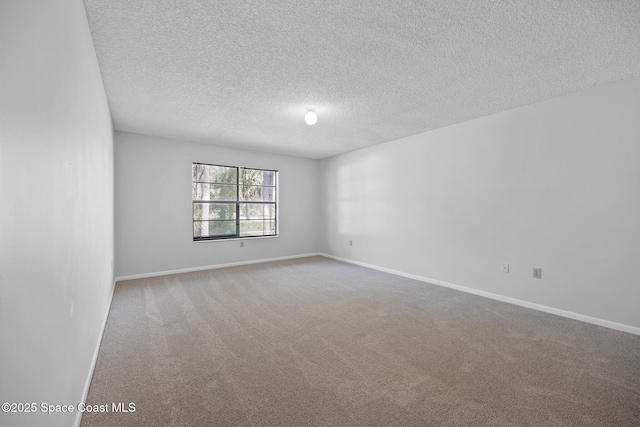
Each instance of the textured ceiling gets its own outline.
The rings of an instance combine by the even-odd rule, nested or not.
[[[640,74],[640,0],[442,1],[288,0],[253,1],[139,0],[84,0],[114,122],[117,130],[318,158],[322,158],[460,122]],[[320,118],[315,126],[307,126],[302,119],[307,109],[314,109]]]

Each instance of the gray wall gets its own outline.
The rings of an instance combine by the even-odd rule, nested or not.
[[[640,143],[640,78],[627,80],[323,160],[320,167],[321,195],[321,252],[414,275],[634,327],[640,327]],[[542,267],[542,279],[532,279],[532,267]],[[500,272],[501,263],[510,263],[510,274]]]
[[[113,135],[110,115],[82,1],[32,1],[1,1],[0,6],[1,74],[0,221],[0,402],[78,404],[83,398],[113,289]],[[67,426],[74,424],[78,414],[15,414],[1,412],[0,425]]]
[[[317,252],[318,232],[318,164],[316,160],[196,143],[128,133],[116,132],[115,142],[116,273],[117,277],[154,273],[230,263],[298,255]],[[242,249],[238,240],[197,242],[192,241],[191,162],[198,162],[279,170],[280,190],[279,214],[281,235],[277,238],[245,239]]]

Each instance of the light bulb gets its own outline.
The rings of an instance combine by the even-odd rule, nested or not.
[[[305,115],[305,122],[309,125],[314,125],[317,121],[317,117],[316,113],[312,111],[308,111]]]

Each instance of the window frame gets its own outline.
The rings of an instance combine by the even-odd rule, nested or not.
[[[279,171],[274,169],[269,169],[241,166],[233,166],[199,162],[192,162],[192,204],[191,215],[192,219],[191,223],[192,237],[193,242],[200,242],[226,240],[271,238],[279,237]],[[196,203],[222,204],[235,205],[235,224],[236,234],[230,234],[199,237],[195,236],[195,223],[205,221],[201,219],[199,220],[195,218],[195,209]],[[242,221],[240,213],[241,205],[270,205],[274,207],[274,234],[252,235],[241,236],[240,225]],[[241,181],[241,171],[244,169],[268,172],[274,172],[274,180],[273,185],[266,186],[262,185],[260,187],[269,187],[273,188],[274,194],[273,201],[261,201],[241,200],[240,195],[240,188],[244,185]],[[209,166],[236,169],[236,180],[235,184],[219,183],[207,182],[194,180],[193,169],[197,165]],[[235,200],[199,200],[194,198],[193,187],[194,184],[211,184],[236,186],[236,195]]]

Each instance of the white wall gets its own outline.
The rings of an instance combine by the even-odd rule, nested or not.
[[[320,251],[328,254],[612,322],[640,328],[640,244],[640,77],[600,87],[327,159],[320,162],[321,210]],[[542,279],[532,279],[532,267],[542,267]],[[499,271],[502,262],[510,263],[511,272],[505,275]]]
[[[318,162],[314,160],[155,137],[128,133],[115,132],[115,178],[116,276],[120,277],[185,269],[229,263],[298,255],[317,252],[318,228]],[[280,190],[279,214],[280,234],[279,238],[243,239],[245,247],[241,248],[239,240],[192,242],[191,167],[193,162],[198,162],[279,170]]]
[[[78,404],[83,398],[113,288],[113,139],[112,124],[83,4],[80,0],[54,1],[1,1],[0,6],[1,72],[0,123],[0,402]],[[1,412],[0,425],[68,426],[77,421],[77,414],[15,414]]]

